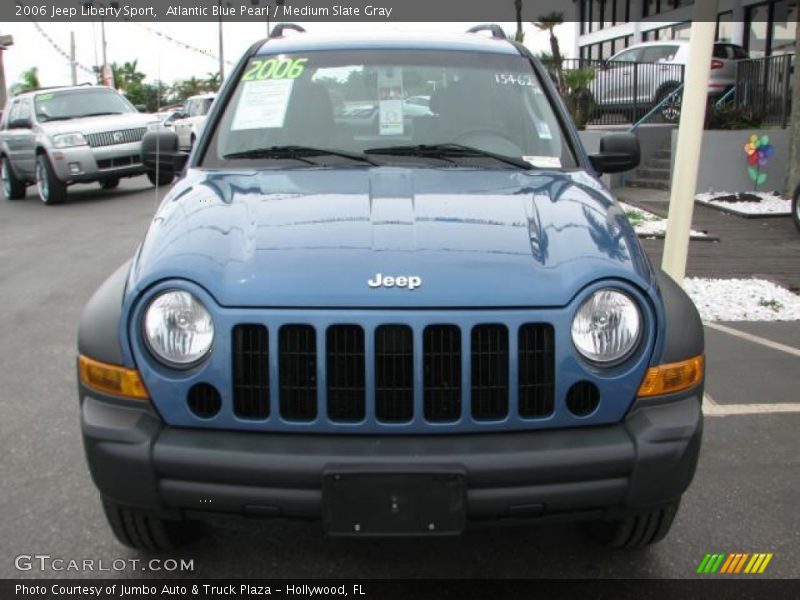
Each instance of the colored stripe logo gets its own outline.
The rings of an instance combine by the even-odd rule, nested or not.
[[[763,574],[767,566],[773,557],[773,553],[707,553],[698,567],[696,573],[701,574]]]

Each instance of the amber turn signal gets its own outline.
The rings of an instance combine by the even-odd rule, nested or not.
[[[638,397],[646,397],[674,393],[688,389],[702,382],[704,375],[704,355],[700,355],[679,363],[664,364],[649,368],[638,391]]]
[[[80,381],[88,387],[97,391],[113,395],[145,400],[149,400],[149,395],[137,370],[101,362],[79,355],[79,373]]]

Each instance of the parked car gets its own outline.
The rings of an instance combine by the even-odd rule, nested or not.
[[[174,109],[158,112],[153,114],[158,118],[159,125],[169,129],[172,129],[176,120],[182,116],[183,112],[183,108],[179,109]]]
[[[46,204],[56,204],[66,199],[68,186],[74,183],[98,182],[105,190],[117,187],[121,178],[136,176],[145,172],[141,159],[141,141],[149,125],[155,122],[153,115],[140,114],[123,96],[111,88],[95,86],[70,86],[31,91],[11,98],[0,124],[0,171],[6,200],[24,199],[28,185],[36,185],[40,199]]]
[[[638,109],[640,115],[667,99],[660,112],[666,121],[676,121],[680,114],[680,94],[673,94],[683,81],[685,67],[688,63],[689,42],[680,40],[640,43],[629,47],[611,57],[603,67],[597,71],[590,85],[597,111],[602,112]],[[748,58],[747,52],[738,45],[719,42],[714,45],[708,94],[715,96],[721,95],[735,84],[736,61]]]
[[[187,99],[184,105],[183,111],[174,119],[173,126],[178,138],[179,144],[181,148],[192,148],[213,102],[215,94],[209,93],[193,96]]]
[[[519,519],[592,520],[599,539],[616,546],[638,547],[664,538],[695,471],[702,431],[703,328],[694,305],[680,287],[649,261],[630,224],[597,174],[633,169],[639,162],[638,139],[623,132],[604,136],[598,153],[588,157],[551,80],[526,47],[506,39],[497,25],[483,35],[385,36],[363,39],[281,35],[282,23],[270,39],[252,46],[226,81],[190,156],[177,150],[177,135],[164,129],[147,133],[142,148],[147,159],[184,174],[166,195],[133,259],[110,276],[85,307],[78,336],[80,412],[87,459],[112,531],[123,544],[162,550],[198,533],[197,519],[218,513],[321,520],[331,535],[444,535],[460,533],[468,522]],[[430,114],[401,119],[392,90],[436,80]],[[378,123],[335,114],[332,89],[382,108]]]

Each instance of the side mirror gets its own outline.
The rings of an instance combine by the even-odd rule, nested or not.
[[[32,124],[31,120],[26,118],[17,118],[9,121],[8,126],[9,129],[27,128],[31,128]]]
[[[147,106],[144,104],[136,104],[134,106],[138,112],[148,112],[147,110]]]
[[[601,138],[599,152],[588,156],[593,168],[601,174],[608,173],[618,173],[635,169],[640,164],[641,154],[639,139],[632,133],[616,133],[607,135]]]
[[[147,132],[142,139],[141,152],[142,163],[148,171],[155,172],[157,168],[164,177],[180,175],[184,169],[189,157],[189,153],[179,149],[177,134],[171,130],[160,128],[154,131]]]

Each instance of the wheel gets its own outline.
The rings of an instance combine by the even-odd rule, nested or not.
[[[657,94],[654,106],[657,106],[669,96],[673,94],[661,107],[660,114],[665,121],[671,123],[677,122],[680,118],[682,97],[680,93],[673,95],[678,86],[671,84],[663,87]]]
[[[679,500],[671,504],[651,512],[614,521],[607,521],[592,523],[591,532],[597,541],[609,547],[616,548],[636,549],[661,541],[668,533],[676,515],[679,505]]]
[[[65,200],[67,193],[67,187],[65,183],[58,179],[53,170],[47,155],[42,153],[37,156],[35,173],[38,193],[40,198],[45,204],[50,205],[57,204]]]
[[[114,189],[118,187],[120,182],[120,177],[109,177],[104,179],[99,182],[102,189],[108,189],[106,190]]]
[[[24,198],[26,193],[26,188],[25,183],[16,178],[11,167],[9,159],[3,156],[0,160],[0,176],[2,179],[3,194],[7,200],[15,200]]]
[[[793,197],[792,204],[792,215],[795,226],[800,232],[800,187],[798,187],[795,192]]]
[[[151,183],[156,186],[163,186],[168,185],[173,181],[174,175],[170,173],[166,172],[162,170],[158,172],[158,177],[156,177],[156,171],[148,170],[146,173],[147,177]]]
[[[158,551],[168,551],[187,545],[199,537],[202,532],[202,523],[193,521],[177,520],[167,520],[152,516],[144,512],[122,506],[103,498],[103,508],[110,527],[118,541],[125,545],[139,550]]]

